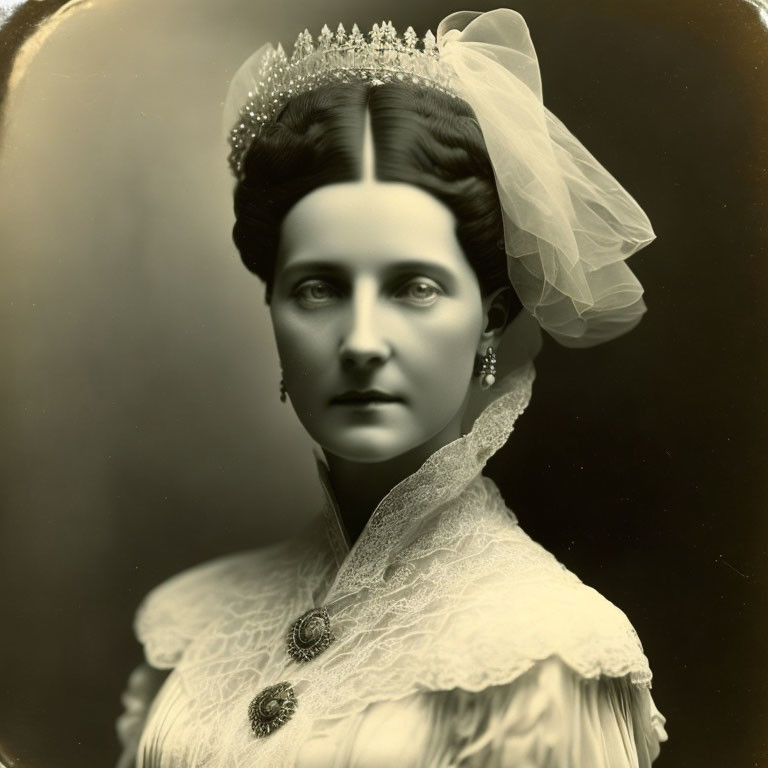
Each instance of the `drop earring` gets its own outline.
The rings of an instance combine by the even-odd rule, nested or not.
[[[280,402],[285,403],[287,399],[287,390],[283,373],[282,364],[280,363],[280,392]]]
[[[490,345],[480,359],[479,381],[481,388],[485,390],[490,388],[496,382],[496,357],[493,349]]]

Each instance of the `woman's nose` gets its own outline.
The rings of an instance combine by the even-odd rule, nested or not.
[[[377,288],[372,285],[363,285],[355,289],[351,297],[340,344],[340,356],[343,364],[355,367],[367,367],[379,365],[386,361],[391,354],[391,350],[386,338],[386,329],[378,304]]]

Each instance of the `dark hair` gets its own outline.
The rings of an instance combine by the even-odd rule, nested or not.
[[[234,191],[235,221],[233,239],[247,268],[265,280],[269,298],[282,221],[292,206],[307,194],[323,185],[356,181],[362,177],[362,140],[366,110],[370,115],[377,180],[408,183],[427,191],[449,207],[457,218],[457,238],[477,276],[483,295],[509,284],[503,247],[504,231],[494,177],[478,121],[466,102],[438,91],[403,83],[390,83],[378,86],[359,83],[328,85],[292,98],[275,121],[264,128],[251,145],[243,163],[244,175]]]

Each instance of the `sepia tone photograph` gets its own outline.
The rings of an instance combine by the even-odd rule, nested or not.
[[[0,440],[0,768],[718,768],[768,768],[768,385],[768,1],[524,0],[503,6],[332,0],[270,4],[254,0],[8,0],[0,5]]]

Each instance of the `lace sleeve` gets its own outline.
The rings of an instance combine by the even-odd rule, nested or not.
[[[124,710],[116,722],[117,735],[122,749],[116,768],[134,768],[138,745],[151,704],[167,676],[167,672],[154,669],[146,663],[142,663],[134,669],[129,677],[126,688],[121,698]]]
[[[463,732],[467,740],[455,763],[456,768],[564,768],[575,765],[596,768],[648,768],[660,752],[660,742],[667,740],[663,717],[656,709],[647,688],[634,685],[626,678],[583,679],[556,656],[539,663],[511,684],[487,689],[480,694],[480,699],[459,708],[457,735]]]

